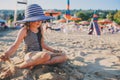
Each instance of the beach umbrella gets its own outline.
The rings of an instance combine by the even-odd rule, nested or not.
[[[104,24],[103,21],[104,20],[99,20],[98,23],[100,24]]]
[[[59,20],[58,21],[58,22],[63,23],[67,22],[66,21],[65,19],[61,19]]]
[[[81,23],[79,24],[86,25],[90,24],[90,22],[86,21],[82,21],[78,23]]]
[[[102,19],[104,20],[99,20],[98,23],[103,24],[108,24],[112,23],[112,21],[108,19]]]
[[[55,10],[49,10],[44,12],[45,16],[51,16],[55,17],[61,15],[61,12],[53,11]]]
[[[63,17],[67,20],[71,20],[72,18],[72,16],[70,15],[65,15],[67,14],[63,15]]]
[[[67,0],[67,7],[66,14],[62,16],[67,20],[71,20],[72,16],[70,14],[70,2],[71,1]]]
[[[99,26],[97,20],[98,22],[98,14],[97,16],[96,12],[94,12],[93,17],[90,24],[89,33],[88,34],[92,35],[93,33],[93,32],[97,35],[101,35],[100,27]]]
[[[73,17],[72,16],[71,20],[76,21],[81,20],[81,18]]]
[[[81,20],[81,18],[73,17],[71,16],[70,11],[70,0],[67,0],[67,7],[66,14],[62,16],[68,21],[69,20],[78,21],[76,20]]]

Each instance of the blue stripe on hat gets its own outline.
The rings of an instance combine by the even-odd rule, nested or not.
[[[32,4],[28,6],[25,11],[25,19],[17,22],[28,22],[33,21],[42,20],[53,19],[53,17],[49,16],[45,16],[43,12],[43,9],[37,4]]]

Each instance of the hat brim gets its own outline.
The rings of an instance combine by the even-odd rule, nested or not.
[[[44,15],[40,16],[36,16],[28,18],[26,18],[22,20],[17,21],[17,23],[20,23],[31,22],[42,20],[43,21],[51,19],[53,19],[55,18],[51,16],[47,16]]]

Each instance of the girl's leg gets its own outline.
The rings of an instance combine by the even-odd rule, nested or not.
[[[15,65],[19,68],[27,68],[30,67],[28,68],[33,67],[37,65],[42,64],[43,64],[47,61],[50,60],[50,55],[48,53],[44,52],[40,52],[34,51],[35,52],[31,52],[25,55],[24,60],[24,62],[18,65]]]
[[[51,59],[43,64],[49,64],[52,65],[50,64],[62,63],[66,61],[67,60],[67,56],[65,54],[61,53],[53,53],[55,54],[51,54]]]

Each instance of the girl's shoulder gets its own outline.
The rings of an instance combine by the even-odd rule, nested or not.
[[[26,37],[27,33],[27,28],[26,27],[22,27],[19,32],[19,34],[25,35]]]
[[[20,32],[26,32],[27,30],[27,28],[26,27],[22,27],[20,30]]]

